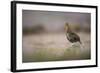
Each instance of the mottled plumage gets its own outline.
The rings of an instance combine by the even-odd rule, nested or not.
[[[67,38],[71,43],[78,42],[81,44],[80,37],[75,33],[71,30],[68,23],[66,23],[65,26],[66,34]]]

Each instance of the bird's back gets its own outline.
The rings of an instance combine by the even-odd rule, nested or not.
[[[71,33],[67,33],[67,38],[70,42],[75,43],[73,42],[78,42],[79,41],[80,43],[80,38],[79,37],[76,33],[70,32]]]

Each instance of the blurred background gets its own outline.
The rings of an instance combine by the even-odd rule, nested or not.
[[[36,62],[49,61],[53,61],[70,60],[75,60],[90,59],[91,54],[90,51],[90,42],[91,36],[90,38],[91,24],[91,14],[89,13],[70,12],[62,12],[48,11],[44,11],[28,10],[24,10],[22,11],[22,15],[23,33],[23,42],[22,44],[23,48],[22,52],[23,56],[23,62]],[[66,35],[66,33],[64,29],[64,26],[66,22],[68,22],[70,26],[71,29],[79,35],[83,45],[81,46],[84,46],[82,51],[80,54],[80,45],[71,46],[71,43],[67,40]]]

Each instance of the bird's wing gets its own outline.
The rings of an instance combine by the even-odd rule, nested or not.
[[[80,37],[76,34],[72,32],[71,34],[70,32],[70,37],[74,39],[75,40],[80,41]]]

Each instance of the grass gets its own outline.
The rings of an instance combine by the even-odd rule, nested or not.
[[[83,47],[84,45],[83,49],[78,43],[74,43],[72,46],[71,43],[66,39],[66,35],[63,33],[56,34],[50,33],[49,34],[45,33],[46,34],[41,34],[29,35],[25,35],[23,36],[22,51],[22,59],[23,57],[22,61],[25,63],[28,62],[37,62],[52,61],[57,61],[72,60],[83,60],[90,59],[91,57],[91,47],[90,42],[91,44],[90,38],[90,34],[84,33],[79,33],[80,38],[82,42]]]
[[[75,44],[75,45],[70,46],[72,47],[64,48],[44,48],[38,49],[32,54],[30,55],[29,53],[26,57],[24,54],[25,57],[23,57],[23,62],[36,62],[51,61],[55,61],[70,60],[79,60],[86,59],[90,59],[90,55],[89,51],[81,51],[80,46]]]

